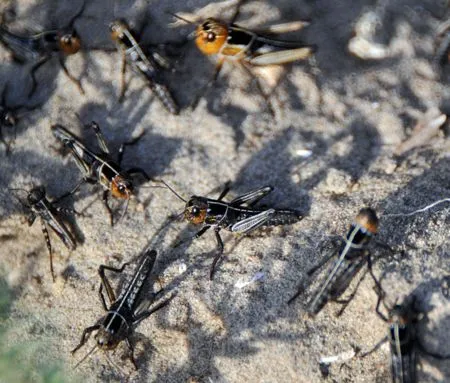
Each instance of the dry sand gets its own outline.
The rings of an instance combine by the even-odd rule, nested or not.
[[[82,79],[87,94],[82,97],[53,60],[39,71],[39,89],[29,104],[46,101],[41,107],[21,119],[12,154],[6,157],[2,146],[0,176],[3,193],[0,204],[1,268],[13,294],[7,343],[34,342],[42,346],[41,360],[62,360],[72,367],[93,344],[93,340],[73,358],[69,355],[85,327],[93,324],[103,314],[97,293],[99,264],[120,265],[151,245],[160,253],[155,269],[168,293],[178,292],[170,305],[139,325],[136,336],[139,371],[134,373],[123,344],[110,357],[121,370],[112,366],[101,351],[77,368],[86,381],[103,381],[164,382],[384,382],[389,380],[389,350],[386,345],[369,357],[330,365],[328,379],[321,375],[318,359],[359,348],[367,351],[386,335],[386,326],[374,312],[377,297],[370,278],[364,279],[355,298],[341,317],[336,318],[337,304],[329,304],[314,320],[304,318],[305,295],[290,307],[285,304],[309,269],[323,256],[318,250],[327,238],[345,234],[354,215],[364,206],[373,206],[381,218],[379,239],[398,251],[394,259],[376,245],[372,251],[381,258],[374,268],[387,292],[390,303],[414,292],[424,310],[429,311],[429,321],[422,323],[420,334],[429,348],[450,354],[450,305],[441,288],[441,277],[450,274],[449,204],[443,205],[409,218],[382,217],[385,213],[408,212],[450,195],[449,144],[443,132],[425,146],[394,158],[395,147],[409,136],[418,115],[435,106],[449,114],[450,94],[447,77],[439,77],[433,63],[434,31],[449,17],[448,2],[427,0],[371,1],[330,0],[310,1],[287,0],[251,2],[243,8],[240,23],[248,27],[309,18],[314,22],[307,30],[292,35],[318,45],[319,51],[310,63],[291,65],[272,99],[276,117],[269,115],[247,76],[238,69],[227,65],[219,80],[195,111],[183,110],[179,116],[170,116],[141,81],[130,73],[125,103],[118,103],[120,59],[108,37],[107,24],[120,15],[138,29],[147,20],[142,39],[147,42],[177,40],[192,28],[169,29],[167,25],[174,20],[165,12],[191,12],[206,5],[207,1],[129,1],[114,9],[112,1],[89,1],[82,18],[75,23],[88,51],[67,59],[68,68]],[[195,229],[177,221],[155,238],[155,234],[169,215],[181,212],[184,204],[164,189],[140,188],[123,221],[111,228],[98,190],[87,184],[77,196],[72,207],[90,216],[76,218],[76,227],[83,240],[71,254],[53,234],[57,283],[52,283],[44,239],[38,221],[30,229],[23,221],[21,209],[6,188],[45,184],[50,196],[58,196],[75,185],[81,175],[70,158],[60,156],[49,126],[60,122],[94,145],[93,134],[82,129],[73,113],[78,113],[83,121],[98,121],[115,154],[121,142],[146,132],[139,144],[125,154],[124,167],[141,166],[154,177],[164,177],[185,197],[193,194],[217,196],[217,188],[232,179],[232,196],[269,183],[276,188],[264,203],[271,206],[298,208],[306,217],[293,226],[260,231],[239,240],[224,232],[226,258],[220,265],[213,283],[207,279],[216,244],[213,233],[173,250],[172,244],[194,233]],[[9,27],[23,30],[63,25],[80,6],[72,1],[42,2],[17,0],[16,19]],[[169,81],[183,107],[213,72],[213,64],[189,44]],[[347,54],[346,47],[356,21],[368,11],[377,11],[381,20],[375,33],[377,42],[391,47],[393,56],[379,61],[362,61]],[[7,51],[1,47],[1,81],[11,83],[10,103],[23,103],[30,84],[25,68],[12,62]],[[421,382],[450,382],[450,363],[420,355],[419,378]],[[240,287],[259,272],[265,275],[260,281]],[[107,47],[108,51],[88,49]]]

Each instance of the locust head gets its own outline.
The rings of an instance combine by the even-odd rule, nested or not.
[[[110,191],[113,197],[120,199],[129,199],[133,191],[133,186],[131,180],[128,179],[122,175],[116,175],[113,179],[110,186]]]
[[[197,46],[202,53],[206,55],[211,55],[219,53],[223,46],[226,42],[228,37],[228,29],[227,25],[223,22],[219,20],[212,18],[208,18],[201,24],[197,26],[196,31],[196,37],[195,41]]]
[[[27,200],[30,205],[34,205],[43,199],[44,199],[46,194],[45,189],[43,186],[39,186],[39,187],[34,188],[28,193]]]
[[[124,36],[125,32],[128,28],[128,26],[124,21],[120,20],[115,20],[109,24],[109,27],[111,35],[112,40],[117,41],[117,40],[121,40]]]
[[[196,225],[203,224],[206,220],[208,205],[207,200],[201,197],[193,196],[187,203],[184,211],[184,215],[185,219],[191,223]]]
[[[76,32],[75,30],[70,33],[66,33],[59,36],[59,40],[58,41],[60,49],[67,55],[72,55],[77,53],[81,48],[81,42],[80,38]]]

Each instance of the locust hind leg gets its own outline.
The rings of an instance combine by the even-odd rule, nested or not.
[[[250,76],[254,82],[256,86],[257,90],[264,102],[268,111],[272,117],[275,117],[275,111],[270,98],[271,94],[266,94],[266,93],[262,87],[261,83],[259,79],[248,66],[243,63],[242,62],[242,67]]]
[[[201,229],[193,236],[179,241],[172,246],[174,248],[178,247],[184,243],[190,240],[192,240],[200,237],[212,226],[205,226]]]
[[[103,194],[103,195],[102,199],[107,211],[110,218],[110,222],[111,226],[114,226],[113,215],[112,209],[111,208],[108,203],[108,197],[109,191],[107,190],[105,190]]]
[[[216,228],[214,231],[219,249],[219,250],[212,263],[210,271],[210,280],[213,280],[214,272],[215,274],[215,269],[216,265],[222,256],[224,251],[224,245],[219,233],[220,229],[221,228]]]
[[[122,161],[126,146],[132,146],[139,142],[140,139],[144,136],[145,132],[143,132],[138,136],[129,141],[122,143],[119,149],[118,158],[118,163],[120,166]]]
[[[64,57],[60,55],[59,59],[59,63],[65,74],[77,87],[81,94],[83,95],[86,93],[85,92],[82,86],[81,81],[71,74],[67,68],[64,61]]]
[[[41,225],[42,231],[44,235],[46,243],[47,248],[49,253],[50,267],[51,274],[52,276],[53,282],[55,282],[55,277],[53,265],[53,253],[50,239],[48,231],[46,226],[44,220],[41,219]]]
[[[103,294],[103,287],[107,291],[108,298],[111,304],[116,300],[115,294],[108,279],[105,274],[105,270],[112,271],[112,272],[121,273],[124,271],[125,267],[129,265],[129,263],[125,263],[119,268],[115,268],[108,266],[104,265],[100,265],[98,271],[99,275],[101,279],[101,283],[98,292],[103,306],[106,312],[108,308],[106,304],[106,301]]]
[[[196,109],[197,106],[201,98],[204,97],[209,90],[216,81],[220,72],[224,62],[224,61],[223,57],[217,62],[214,73],[211,79],[201,88],[200,89],[190,106],[192,110]]]
[[[138,370],[138,368],[134,355],[134,346],[131,341],[129,337],[128,336],[125,340],[126,343],[129,350],[129,354],[128,356],[136,371]]]
[[[246,0],[239,0],[236,5],[235,11],[230,19],[230,20],[229,24],[233,24],[236,21],[240,14],[240,9],[243,4]]]
[[[154,313],[158,311],[169,304],[171,300],[176,296],[172,294],[172,296],[160,303],[151,309],[149,310],[144,311],[137,316],[133,322],[133,326],[137,326],[140,322],[147,318]]]
[[[337,317],[341,316],[344,312],[350,302],[352,301],[356,294],[360,285],[364,279],[367,273],[367,271],[365,271],[360,279],[357,283],[354,290],[353,291],[346,299],[339,299],[333,300],[337,303],[343,305],[343,306],[336,314]]]
[[[123,102],[126,90],[126,77],[125,79],[126,73],[126,64],[127,66],[126,59],[126,53],[122,49],[121,54],[121,79],[120,84],[119,103]]]
[[[30,90],[28,94],[28,98],[31,98],[35,92],[37,87],[36,73],[39,68],[50,59],[47,55],[41,59],[35,64],[33,66],[31,69],[30,74],[32,82],[32,85]]]

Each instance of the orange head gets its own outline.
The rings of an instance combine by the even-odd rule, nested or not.
[[[208,204],[204,198],[194,196],[187,202],[186,207],[184,213],[185,219],[191,223],[196,225],[203,224],[206,220]]]
[[[212,18],[208,18],[201,24],[196,28],[196,38],[195,42],[200,51],[206,55],[210,55],[217,54],[226,43],[228,35],[228,29],[227,24],[219,20]]]
[[[133,189],[132,182],[124,177],[120,175],[116,175],[113,179],[110,186],[111,190],[110,191],[113,197],[121,199],[129,199],[132,193]]]
[[[79,37],[75,32],[71,33],[67,33],[60,36],[59,37],[59,46],[62,51],[67,55],[71,55],[77,53],[81,48],[81,41]]]
[[[378,219],[374,210],[370,208],[365,208],[361,209],[357,216],[355,220],[355,222],[365,229],[370,233],[374,235],[378,232]]]

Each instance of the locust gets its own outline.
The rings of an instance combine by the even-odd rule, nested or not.
[[[391,374],[393,383],[417,383],[417,374],[418,354],[419,352],[441,360],[450,358],[450,356],[443,355],[427,350],[420,340],[418,328],[423,313],[416,306],[417,298],[414,294],[410,299],[405,299],[402,304],[395,304],[391,309],[387,308],[388,312],[388,316],[384,315],[379,308],[385,293],[378,288],[376,290],[379,296],[376,308],[376,313],[388,326],[388,335],[385,337],[369,351],[361,354],[360,357],[364,358],[380,348],[386,341],[389,342],[391,365]]]
[[[341,315],[356,293],[357,289],[363,278],[361,278],[356,287],[348,299],[340,299],[341,295],[346,291],[353,279],[363,267],[367,264],[369,272],[377,286],[379,282],[372,272],[372,263],[371,256],[368,246],[372,239],[376,234],[378,230],[378,219],[374,210],[370,208],[363,208],[359,212],[338,249],[333,249],[326,255],[322,261],[307,272],[307,276],[311,276],[325,265],[330,262],[329,268],[325,272],[322,280],[317,291],[313,294],[313,298],[307,303],[306,311],[312,316],[317,315],[328,302],[333,301],[344,305],[338,315]],[[298,290],[296,294],[289,299],[288,304],[290,304],[304,291],[303,284]]]
[[[83,332],[79,344],[71,351],[72,355],[85,345],[93,331],[97,331],[95,337],[96,343],[92,349],[78,362],[76,366],[80,365],[86,358],[94,352],[99,349],[106,351],[114,350],[124,340],[129,350],[128,356],[134,367],[137,371],[138,367],[134,355],[134,346],[131,339],[135,328],[144,320],[159,310],[168,305],[174,297],[174,295],[150,308],[146,308],[141,311],[141,305],[143,301],[148,301],[150,307],[161,291],[155,293],[151,293],[147,298],[144,289],[150,279],[157,255],[157,251],[147,249],[142,256],[129,283],[125,286],[117,298],[116,295],[105,273],[107,271],[118,273],[122,273],[129,263],[125,263],[119,268],[101,265],[98,270],[101,281],[99,292],[101,302],[106,314],[102,317],[92,326],[86,328]],[[103,296],[106,290],[107,299]],[[109,305],[106,303],[108,298]]]
[[[122,170],[121,164],[126,146],[133,145],[140,139],[140,136],[133,140],[122,144],[119,150],[117,163],[113,160],[102,133],[97,123],[91,122],[88,126],[95,132],[100,150],[100,152],[95,152],[84,145],[79,138],[64,127],[60,125],[53,125],[51,128],[54,136],[61,141],[66,148],[68,148],[74,159],[77,166],[83,174],[83,179],[66,195],[73,194],[85,183],[95,184],[99,184],[104,188],[103,201],[110,218],[111,225],[114,224],[112,210],[108,202],[109,195],[119,199],[126,200],[126,205],[124,210],[122,216],[126,213],[129,200],[134,190],[133,182],[131,178],[133,174],[140,174],[147,180],[151,179],[144,170],[138,167],[131,168],[126,171]]]
[[[121,20],[116,20],[109,25],[111,36],[122,56],[121,87],[121,91],[119,99],[123,99],[125,91],[125,78],[126,66],[129,65],[135,73],[144,78],[148,86],[166,109],[172,114],[177,115],[179,112],[179,108],[163,78],[161,64],[167,65],[159,56],[155,55],[151,56],[145,54],[133,35],[125,21]]]
[[[55,280],[55,275],[53,265],[53,253],[49,234],[48,227],[53,231],[69,250],[75,250],[76,246],[76,242],[74,237],[68,229],[61,216],[61,213],[66,214],[73,214],[76,212],[71,209],[55,206],[62,198],[59,198],[52,202],[46,197],[46,191],[44,186],[38,186],[28,191],[24,189],[10,189],[13,191],[22,191],[27,193],[26,201],[18,200],[26,209],[28,211],[27,218],[28,225],[30,226],[35,222],[36,218],[40,219],[42,227],[42,231],[44,235],[49,255],[50,265],[50,271],[54,282]]]
[[[250,76],[255,77],[253,68],[277,65],[282,65],[307,59],[313,55],[317,49],[315,45],[309,45],[302,42],[282,40],[272,37],[282,33],[295,31],[307,26],[308,22],[300,21],[274,25],[258,31],[240,26],[234,23],[239,14],[239,8],[244,1],[240,1],[230,21],[225,21],[218,18],[209,17],[198,23],[193,22],[175,14],[173,16],[191,24],[196,24],[194,36],[196,45],[200,52],[207,56],[217,56],[217,61],[213,75],[203,88],[192,104],[194,108],[205,91],[214,84],[225,62],[230,62],[238,65],[246,71]],[[263,90],[257,78],[258,90],[267,103],[268,97]]]
[[[77,87],[82,94],[85,93],[80,81],[73,76],[66,67],[65,62],[66,56],[73,55],[79,52],[81,48],[81,40],[74,26],[75,20],[83,13],[85,6],[85,1],[83,4],[79,11],[73,16],[66,27],[59,29],[46,30],[36,34],[30,35],[23,35],[14,33],[7,28],[4,24],[0,24],[0,42],[11,51],[14,59],[23,64],[32,64],[30,72],[32,83],[28,96],[30,98],[35,92],[37,88],[36,71],[54,56],[58,56],[60,65],[66,75]]]
[[[304,216],[297,211],[285,209],[263,208],[254,207],[258,202],[274,190],[273,186],[265,186],[248,192],[235,198],[229,202],[222,201],[231,188],[227,185],[216,200],[214,199],[201,196],[192,196],[186,201],[165,182],[161,180],[164,184],[182,200],[186,203],[183,215],[186,221],[201,228],[191,239],[200,238],[208,229],[212,228],[214,232],[218,246],[218,251],[213,261],[210,272],[210,278],[212,281],[217,263],[223,255],[224,245],[220,235],[222,229],[238,234],[245,235],[263,226],[273,226],[293,224],[301,220]],[[177,247],[188,240],[182,240],[174,246]]]

